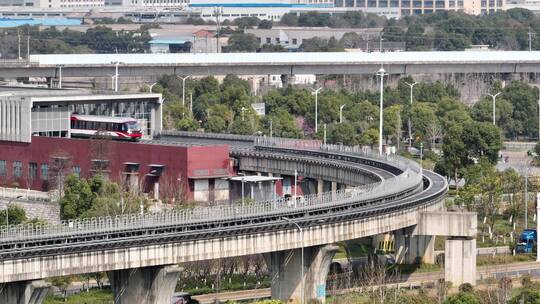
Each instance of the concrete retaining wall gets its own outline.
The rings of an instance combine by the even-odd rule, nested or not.
[[[35,218],[44,219],[52,223],[60,223],[60,205],[56,202],[27,201],[11,201],[7,199],[0,198],[0,210],[6,209],[8,204],[16,205],[24,209],[26,213],[27,218],[31,219]]]

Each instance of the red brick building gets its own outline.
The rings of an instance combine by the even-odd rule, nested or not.
[[[56,180],[72,172],[86,178],[99,173],[130,188],[135,187],[155,198],[163,198],[179,191],[186,200],[204,201],[227,200],[229,195],[229,185],[226,178],[233,175],[229,157],[229,149],[228,145],[202,146],[189,146],[136,143],[107,140],[77,139],[33,136],[30,143],[22,142],[0,141],[0,185],[15,186],[45,191],[56,188]]]

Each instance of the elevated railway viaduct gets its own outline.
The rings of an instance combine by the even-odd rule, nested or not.
[[[15,226],[0,231],[0,303],[40,303],[47,288],[42,280],[50,277],[106,271],[113,287],[116,303],[169,303],[181,270],[180,263],[263,253],[272,276],[272,297],[284,300],[315,300],[324,303],[326,274],[337,248],[334,243],[395,231],[398,262],[409,262],[419,258],[431,263],[435,235],[447,235],[445,274],[447,280],[459,285],[464,282],[475,283],[476,214],[470,213],[450,213],[442,211],[447,187],[446,179],[432,172],[422,171],[416,163],[397,157],[379,157],[351,147],[305,145],[303,141],[182,133],[164,134],[159,140],[170,144],[196,142],[231,142],[231,156],[237,159],[241,170],[289,174],[297,170],[302,176],[349,185],[347,189],[319,192],[294,201],[281,199],[244,205],[220,206],[151,214],[98,218],[67,222],[61,225]]]

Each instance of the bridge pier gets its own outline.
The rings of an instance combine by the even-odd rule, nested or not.
[[[445,280],[451,282],[456,287],[464,283],[469,283],[474,286],[476,283],[476,259],[477,253],[476,244],[476,240],[472,238],[462,237],[450,237],[445,242]]]
[[[10,283],[0,284],[0,303],[7,304],[41,304],[44,300],[51,285],[43,280],[35,280],[33,281],[22,281]]]
[[[428,235],[413,235],[413,228],[404,228],[394,232],[395,255],[396,263],[401,264],[411,264],[424,263],[431,264],[435,263],[435,256],[434,251],[435,237]]]
[[[284,88],[290,85],[294,84],[295,80],[295,76],[292,74],[283,74],[279,77],[281,78],[282,86]]]
[[[272,281],[271,286],[271,295],[273,299],[278,299],[286,302],[301,303],[302,299],[302,290],[304,290],[304,303],[324,303],[326,295],[326,280],[331,262],[334,256],[338,251],[340,247],[333,245],[326,245],[324,246],[316,246],[304,248],[304,264],[302,265],[301,249],[296,249],[269,253],[264,255],[270,272]],[[302,283],[302,273],[301,269],[303,269],[304,277],[304,287]]]
[[[322,179],[317,179],[317,195],[322,195],[320,194],[324,193],[324,180]]]
[[[164,266],[157,266],[119,270],[107,272],[108,277],[112,287],[116,304],[128,304],[132,303],[145,304],[151,304],[170,303],[173,294],[182,268],[175,265],[166,265]]]

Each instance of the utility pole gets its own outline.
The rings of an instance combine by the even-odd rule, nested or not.
[[[409,151],[411,150],[412,146],[412,128],[410,116],[409,114],[408,122],[408,126],[409,142]],[[410,88],[410,104],[412,109],[413,99],[413,89],[416,84],[418,84],[418,82],[411,83],[405,82]]]
[[[379,155],[382,155],[382,148],[383,142],[382,144],[383,138],[382,140],[383,130],[383,104],[384,76],[388,75],[385,71],[383,67],[381,67],[377,73],[376,75],[380,77],[380,105],[379,126]]]
[[[380,47],[379,49],[382,54],[383,51],[383,43],[384,37],[383,39],[383,35],[381,32],[380,39]]]
[[[310,89],[315,95],[315,133],[319,132],[318,131],[318,94],[322,88],[323,87],[320,87],[316,89],[310,88]]]
[[[496,97],[502,93],[500,92],[499,92],[494,95],[490,94],[486,94],[491,97],[492,97],[492,103],[493,121],[493,125],[496,125]]]

